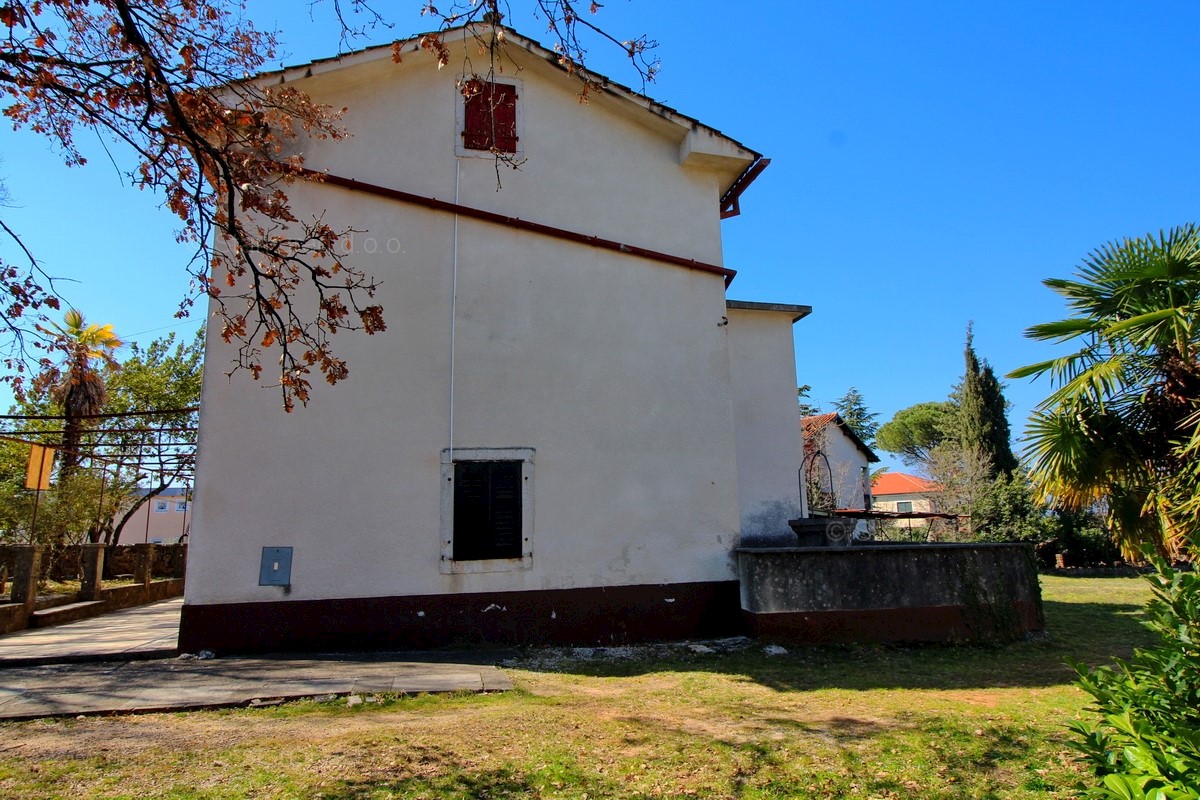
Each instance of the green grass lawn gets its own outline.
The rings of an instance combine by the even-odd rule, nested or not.
[[[783,656],[766,656],[758,646],[735,652],[696,654],[685,648],[645,648],[583,660],[564,650],[532,650],[507,668],[518,689],[506,694],[382,699],[380,703],[295,703],[275,708],[0,724],[0,797],[341,798],[791,798],[796,797],[1067,798],[1082,775],[1065,743],[1065,722],[1084,711],[1086,696],[1072,685],[1066,657],[1103,664],[1151,641],[1138,622],[1149,588],[1140,578],[1042,578],[1049,635],[1042,639],[1000,647],[856,647],[795,649]]]

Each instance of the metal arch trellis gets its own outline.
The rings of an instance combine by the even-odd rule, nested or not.
[[[96,512],[90,533],[97,536],[105,530],[104,499],[110,488],[110,478],[114,483],[123,471],[138,484],[157,478],[157,483],[152,482],[146,495],[126,513],[116,527],[123,525],[141,505],[157,494],[179,483],[183,483],[189,495],[194,481],[197,425],[187,423],[199,407],[87,415],[81,418],[98,421],[128,418],[159,418],[159,424],[154,424],[152,419],[141,420],[129,426],[122,425],[112,428],[96,427],[88,429],[75,454],[79,456],[81,469],[100,472],[100,488],[97,495]],[[0,415],[0,439],[23,444],[53,447],[60,450],[61,428],[39,428],[35,423],[67,419],[62,415],[9,415]],[[107,535],[112,536],[113,526],[110,520],[107,525]]]
[[[836,497],[836,490],[830,461],[822,449],[817,449],[806,455],[802,463],[801,476],[801,491],[803,496],[808,497],[808,490],[811,484],[809,477],[812,473],[812,469],[818,456],[824,461],[825,468],[829,481],[829,490],[830,504],[827,515],[832,516],[837,504]],[[811,517],[814,510],[810,501],[809,512]],[[823,512],[827,509],[818,509]],[[820,491],[818,486],[818,497]]]

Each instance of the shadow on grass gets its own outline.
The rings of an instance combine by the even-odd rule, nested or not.
[[[482,768],[443,757],[428,758],[395,768],[395,775],[343,781],[317,795],[328,800],[365,800],[378,797],[421,798],[695,797],[706,796],[769,798],[825,797],[858,794],[910,797],[920,788],[925,796],[968,796],[990,798],[1008,796],[1015,775],[1034,776],[1041,763],[1033,753],[1044,734],[1029,726],[964,723],[916,718],[889,725],[844,718],[809,723],[790,719],[763,719],[764,727],[788,727],[787,739],[793,746],[813,736],[808,748],[822,754],[817,760],[799,763],[775,737],[755,735],[751,741],[732,739],[718,732],[684,731],[659,718],[623,717],[632,749],[625,753],[608,751],[598,756],[564,750],[529,753],[497,768]],[[1057,788],[1043,783],[1038,790]]]
[[[623,785],[569,761],[558,759],[532,770],[510,765],[497,768],[471,771],[452,764],[440,765],[443,774],[424,774],[392,778],[350,780],[317,796],[331,800],[364,800],[382,797],[413,798],[458,798],[473,800],[477,798],[524,798],[557,796],[561,789],[569,797],[643,797],[647,795],[627,793]]]
[[[1076,674],[1067,664],[1067,659],[1095,665],[1130,656],[1134,647],[1151,645],[1154,636],[1143,627],[1141,605],[1109,603],[1072,603],[1049,601],[1044,603],[1047,626],[1045,634],[1012,644],[789,646],[787,654],[768,657],[756,643],[742,649],[711,654],[697,654],[678,646],[651,646],[627,659],[606,654],[605,648],[594,648],[594,657],[541,658],[546,651],[533,650],[508,664],[523,669],[601,677],[624,677],[664,671],[702,671],[735,675],[783,691],[830,689],[957,689],[1055,686],[1071,682]]]

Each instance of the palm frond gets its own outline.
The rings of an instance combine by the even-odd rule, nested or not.
[[[1052,322],[1033,325],[1026,329],[1025,337],[1038,340],[1066,341],[1087,333],[1096,333],[1104,329],[1095,321],[1084,318],[1071,318]]]

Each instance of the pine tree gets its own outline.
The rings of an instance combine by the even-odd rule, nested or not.
[[[878,413],[870,412],[861,393],[852,385],[844,396],[834,401],[832,405],[849,428],[869,447],[873,447],[876,434],[880,426],[877,421]]]
[[[810,395],[811,389],[811,385],[806,384],[799,387],[797,391],[799,409],[801,417],[813,416],[822,413],[820,407],[812,403]]]

